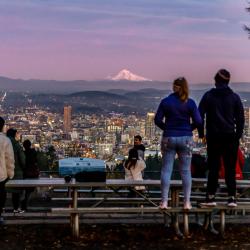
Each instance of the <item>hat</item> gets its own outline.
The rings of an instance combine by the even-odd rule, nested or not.
[[[226,80],[230,80],[230,74],[227,70],[223,69],[220,69],[217,74],[223,79]]]
[[[217,86],[222,85],[228,85],[228,84],[230,80],[230,75],[229,71],[228,71],[225,69],[220,69],[216,74],[214,80],[215,78],[215,82],[216,86],[219,85]]]

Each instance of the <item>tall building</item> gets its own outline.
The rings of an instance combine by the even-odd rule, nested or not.
[[[245,107],[244,110],[245,121],[244,130],[244,135],[245,139],[244,137],[245,140],[247,136],[247,138],[250,137],[250,109],[249,107]]]
[[[72,108],[71,106],[65,106],[64,109],[64,133],[69,134],[67,133],[71,132],[71,128],[72,128],[71,124],[71,120]]]
[[[145,134],[146,138],[151,139],[155,137],[156,127],[154,121],[155,113],[153,112],[148,112],[147,114],[145,126]]]

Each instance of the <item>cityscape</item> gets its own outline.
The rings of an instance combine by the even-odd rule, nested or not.
[[[250,79],[249,75],[250,55],[250,1],[242,0],[177,0],[173,1],[159,0],[83,0],[0,0],[0,145],[0,249],[212,249],[250,249]],[[205,124],[204,134],[195,128]]]
[[[154,121],[155,110],[151,109],[144,113],[118,113],[111,110],[109,113],[103,113],[99,114],[95,112],[90,113],[76,112],[70,104],[61,106],[61,110],[59,109],[54,110],[51,106],[39,106],[34,104],[30,101],[27,106],[19,107],[11,107],[3,105],[8,96],[8,92],[1,92],[1,98],[0,115],[6,118],[7,128],[16,128],[21,135],[21,142],[27,139],[31,141],[37,151],[47,152],[51,146],[54,148],[57,160],[69,157],[80,157],[104,159],[107,163],[107,167],[114,168],[118,162],[124,160],[128,153],[129,149],[133,147],[133,139],[135,135],[141,135],[146,148],[145,157],[158,155],[161,156],[160,148],[161,130],[155,126]],[[248,158],[250,153],[250,107],[244,107],[245,115],[245,127],[240,146],[243,150],[246,158]],[[206,151],[203,144],[198,141],[198,132],[195,130],[193,135],[195,143],[194,152],[205,155]],[[107,105],[112,101],[106,100]],[[158,96],[158,103],[162,96]],[[49,166],[50,170],[53,170],[53,166]],[[245,104],[248,100],[243,100]]]

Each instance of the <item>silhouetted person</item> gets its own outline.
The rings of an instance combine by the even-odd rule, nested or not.
[[[23,146],[25,150],[24,152],[25,154],[25,165],[23,173],[23,178],[26,179],[35,179],[39,177],[39,169],[37,159],[37,153],[35,149],[33,148],[31,148],[31,144],[30,140],[26,140],[23,142]],[[24,210],[27,210],[27,204],[31,193],[36,189],[32,187],[28,188],[25,188],[25,193],[23,201],[21,202],[23,211]]]
[[[24,152],[19,142],[20,138],[20,136],[16,129],[11,128],[7,130],[7,135],[11,141],[13,147],[14,153],[15,162],[14,177],[13,179],[23,179],[23,171],[25,167],[25,157]],[[8,189],[12,194],[12,198],[13,206],[14,210],[12,211],[15,213],[21,213],[25,212],[20,208],[20,197],[23,191],[23,188],[10,188],[12,189]]]
[[[230,80],[230,74],[226,69],[221,69],[216,74],[214,78],[216,87],[206,92],[202,98],[199,105],[199,110],[202,118],[203,124],[199,129],[199,137],[204,139],[204,125],[206,120],[206,137],[207,145],[208,167],[208,178],[206,199],[204,203],[201,203],[202,206],[216,206],[215,197],[218,185],[218,180],[221,158],[223,159],[225,170],[225,180],[228,191],[228,206],[233,207],[237,206],[236,199],[236,190],[235,169],[237,157],[237,153],[239,145],[239,141],[242,135],[244,126],[244,112],[242,103],[240,97],[235,93],[232,90],[228,85]]]

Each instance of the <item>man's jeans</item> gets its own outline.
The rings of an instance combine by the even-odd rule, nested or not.
[[[163,163],[161,173],[161,193],[163,202],[168,202],[168,196],[171,176],[173,168],[176,153],[178,155],[179,163],[179,169],[183,184],[184,198],[184,202],[190,202],[191,186],[192,184],[191,171],[190,167],[191,163],[193,144],[193,138],[190,136],[184,136],[180,137],[163,137],[161,144],[161,149],[163,156]]]

